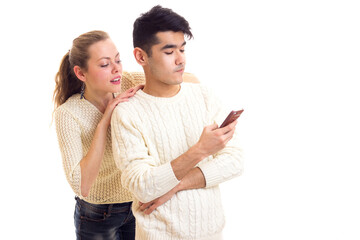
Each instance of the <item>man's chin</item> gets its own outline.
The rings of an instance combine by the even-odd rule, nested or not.
[[[177,79],[174,83],[174,85],[178,85],[182,83],[183,83],[183,78],[179,79]]]
[[[182,74],[178,76],[177,76],[173,78],[172,77],[171,84],[173,85],[177,85],[182,83],[183,81],[183,75]]]

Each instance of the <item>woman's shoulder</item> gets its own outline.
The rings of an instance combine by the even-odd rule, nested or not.
[[[72,96],[68,98],[65,102],[58,106],[55,111],[60,111],[69,107],[74,104],[74,101],[75,99],[73,94]]]
[[[84,105],[82,101],[84,100],[82,99],[80,99],[80,94],[74,94],[66,100],[66,102],[60,105],[55,111],[55,116],[73,115],[79,115],[79,113],[83,111]]]

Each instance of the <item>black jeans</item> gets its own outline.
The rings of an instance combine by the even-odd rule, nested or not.
[[[91,204],[75,196],[76,202],[74,216],[74,220],[76,231],[77,240],[135,240],[135,219],[132,213],[131,208],[132,203],[130,202],[114,204]]]

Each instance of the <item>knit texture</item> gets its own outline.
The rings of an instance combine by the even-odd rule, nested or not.
[[[89,150],[97,126],[103,115],[97,108],[85,99],[80,99],[80,94],[75,94],[69,98],[66,102],[57,108],[55,112],[56,130],[64,167],[66,177],[76,195],[88,202],[98,204],[119,203],[132,201],[132,194],[121,186],[121,171],[116,167],[112,153],[111,134],[110,128],[108,129],[105,149],[103,158],[98,175],[87,197],[81,196],[81,177],[80,162]]]
[[[165,194],[179,183],[169,162],[185,152],[198,141],[204,127],[215,122],[220,125],[226,116],[226,112],[222,111],[221,105],[213,93],[200,84],[183,83],[178,94],[169,98],[160,98],[149,95],[140,90],[130,101],[119,105],[114,110],[111,120],[114,158],[117,165],[122,171],[122,184],[135,195],[133,210],[137,222],[136,239],[146,240],[177,239],[196,239],[200,240],[221,239],[221,233],[225,223],[220,194],[219,184],[241,174],[243,167],[241,150],[239,146],[236,134],[223,150],[201,161],[198,166],[202,171],[206,180],[206,188],[189,190],[179,192],[149,215],[143,214],[139,209],[139,201],[145,203],[153,200]]]
[[[121,186],[121,174],[114,162],[111,147],[111,143],[110,128],[108,129],[106,147],[104,154],[104,158],[101,166],[99,174],[87,198],[81,196],[80,186],[81,180],[80,161],[85,156],[89,149],[97,126],[103,115],[98,109],[89,102],[84,99],[80,100],[80,94],[75,94],[59,107],[55,110],[56,129],[66,177],[76,195],[90,203],[101,204],[127,202],[132,200],[131,194]],[[120,94],[130,88],[145,83],[144,72],[127,72],[123,71]],[[189,82],[198,82],[197,78],[192,73],[184,73],[184,81]]]

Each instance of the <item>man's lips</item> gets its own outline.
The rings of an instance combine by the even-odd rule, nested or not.
[[[175,71],[176,72],[183,72],[185,68],[185,64],[178,64],[180,65],[176,66]]]

